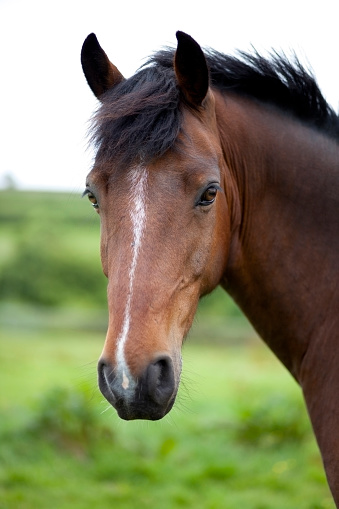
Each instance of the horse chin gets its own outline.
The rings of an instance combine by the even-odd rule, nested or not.
[[[120,404],[119,401],[114,405],[119,417],[124,420],[128,421],[135,420],[147,420],[156,421],[161,419],[167,415],[173,407],[175,400],[175,395],[169,403],[166,408],[160,407],[159,405],[151,404],[138,404],[135,402],[132,404]]]

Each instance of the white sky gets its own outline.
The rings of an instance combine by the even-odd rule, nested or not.
[[[236,48],[248,50],[252,43],[258,50],[281,49],[287,51],[294,49],[303,62],[308,61],[313,68],[323,93],[337,111],[339,102],[339,60],[338,17],[339,5],[337,0],[323,0],[317,3],[306,0],[286,0],[279,2],[268,0],[241,0],[234,2],[223,0],[211,0],[204,2],[185,0],[130,0],[117,2],[113,0],[0,0],[0,188],[5,175],[11,174],[20,188],[80,191],[84,188],[85,177],[91,166],[91,152],[86,149],[86,124],[97,103],[86,83],[80,65],[80,52],[83,41],[89,33],[95,32],[101,45],[114,63],[126,77],[131,76],[147,56],[164,45],[175,45],[175,30],[182,30],[190,34],[203,46],[209,46],[226,53],[232,53]]]

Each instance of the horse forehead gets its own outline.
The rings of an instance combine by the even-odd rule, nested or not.
[[[222,152],[219,135],[216,122],[203,114],[199,117],[190,113],[184,117],[183,127],[178,137],[179,142],[183,145],[187,156],[197,158],[197,157],[204,158],[219,157]]]
[[[146,172],[147,176],[148,188],[161,180],[166,180],[173,185],[178,184],[188,179],[203,180],[206,169],[217,167],[222,153],[220,142],[213,129],[209,129],[209,126],[194,115],[189,114],[185,120],[183,128],[179,134],[177,146],[167,151],[164,155],[146,164],[139,163],[127,168],[120,168],[119,161],[109,159],[97,161],[88,176],[89,180],[99,188],[106,188],[107,196],[118,193],[121,195],[128,194],[132,187],[136,185],[139,180],[140,175]]]

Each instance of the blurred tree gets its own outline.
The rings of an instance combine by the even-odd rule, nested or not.
[[[1,267],[0,282],[0,298],[4,300],[13,300],[42,305],[55,306],[73,303],[80,304],[89,304],[94,307],[106,307],[106,281],[101,271],[100,263],[94,264],[82,259],[77,259],[65,251],[56,238],[53,242],[46,242],[45,238],[40,239],[34,236],[21,240],[17,248],[15,255]]]
[[[2,183],[1,187],[6,190],[13,190],[17,189],[17,185],[14,176],[10,173],[6,173],[2,178]]]

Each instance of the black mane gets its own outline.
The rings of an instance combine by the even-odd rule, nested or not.
[[[120,164],[128,165],[142,161],[146,163],[162,155],[173,146],[180,130],[182,114],[180,92],[177,86],[173,67],[174,49],[167,49],[154,54],[135,75],[117,85],[103,96],[102,104],[94,118],[92,139],[98,148],[97,159],[118,158]],[[272,104],[302,121],[334,138],[339,140],[339,117],[325,100],[313,76],[305,70],[296,57],[291,62],[283,55],[273,53],[270,58],[265,58],[256,52],[252,54],[240,52],[238,57],[225,55],[210,49],[205,54],[210,72],[211,86],[225,93],[229,91],[255,99],[265,103]]]

